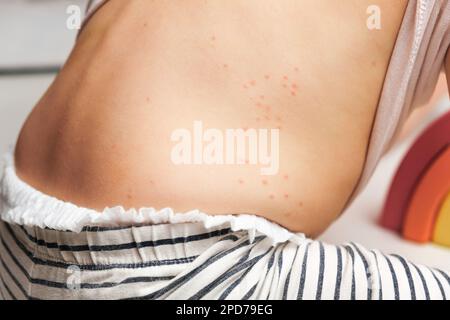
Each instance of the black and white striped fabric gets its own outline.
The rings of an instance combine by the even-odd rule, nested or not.
[[[334,246],[310,240],[300,244],[288,242],[273,246],[267,237],[258,234],[252,243],[246,231],[232,232],[228,227],[207,230],[201,223],[168,224],[123,228],[86,228],[80,233],[60,231],[15,225],[1,222],[0,227],[1,242],[0,249],[0,294],[3,299],[447,299],[450,295],[450,276],[445,272],[412,264],[398,256],[388,256],[376,251],[369,251],[353,243],[342,246]]]

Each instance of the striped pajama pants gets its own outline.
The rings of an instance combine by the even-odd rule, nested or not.
[[[227,227],[207,229],[200,223],[168,224],[122,228],[104,228],[98,227],[84,228],[81,233],[67,232],[16,225],[0,222],[0,296],[4,299],[445,299],[450,297],[450,276],[442,271],[412,264],[401,257],[368,250],[354,243],[342,246],[334,246],[306,239],[301,245],[288,242],[273,246],[267,237],[258,234],[253,240],[245,231],[233,232]]]

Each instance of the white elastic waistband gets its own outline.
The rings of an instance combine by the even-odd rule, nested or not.
[[[5,164],[4,171],[0,186],[0,207],[1,217],[5,222],[28,226],[37,226],[41,228],[47,228],[64,231],[81,232],[84,226],[124,226],[148,224],[172,224],[200,222],[208,229],[220,226],[229,226],[232,231],[248,231],[251,240],[258,234],[267,235],[275,244],[289,241],[299,244],[306,238],[303,234],[295,234],[280,226],[261,217],[250,215],[229,215],[211,216],[197,210],[193,210],[183,213],[176,213],[170,207],[159,210],[152,208],[146,208],[126,210],[122,207],[106,208],[101,212],[86,208],[79,207],[71,203],[62,201],[38,191],[20,179],[16,174],[12,154],[8,153],[5,157]]]

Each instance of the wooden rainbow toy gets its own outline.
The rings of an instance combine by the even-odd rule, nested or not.
[[[382,214],[381,221],[382,226],[401,233],[404,238],[421,243],[432,241],[439,244],[450,247],[450,111],[433,123],[420,135],[404,158],[397,171],[390,188]]]

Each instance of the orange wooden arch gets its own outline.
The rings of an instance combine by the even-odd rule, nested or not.
[[[404,222],[402,234],[407,239],[423,243],[432,240],[432,236],[438,213],[446,196],[450,190],[450,147],[447,147],[445,151],[439,155],[437,159],[432,164],[420,180],[411,199]]]

